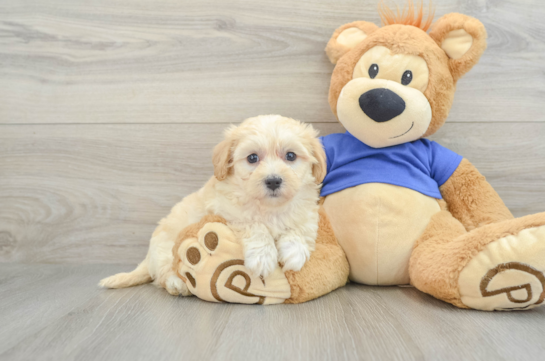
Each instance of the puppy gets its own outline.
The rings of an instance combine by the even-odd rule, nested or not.
[[[267,277],[276,267],[279,261],[283,264],[283,271],[301,269],[314,249],[318,226],[318,213],[319,187],[326,173],[325,154],[321,143],[317,138],[317,132],[310,125],[277,115],[267,115],[247,119],[237,127],[233,126],[226,130],[224,140],[215,147],[213,153],[214,175],[200,190],[188,196],[172,208],[171,213],[161,221],[152,236],[148,253],[144,261],[132,272],[119,274],[103,279],[98,285],[110,288],[123,288],[153,281],[173,295],[190,295],[187,287],[172,271],[172,248],[180,231],[190,224],[197,222],[206,214],[215,214],[224,217],[242,241],[245,254],[245,266],[256,276]]]

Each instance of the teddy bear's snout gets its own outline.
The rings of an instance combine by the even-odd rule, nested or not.
[[[363,112],[370,118],[376,122],[385,122],[390,120],[403,113],[405,109],[405,102],[401,97],[391,90],[384,88],[376,88],[363,93],[359,98],[359,105]]]

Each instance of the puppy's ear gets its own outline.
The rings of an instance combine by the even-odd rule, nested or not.
[[[311,144],[312,150],[312,154],[317,161],[317,163],[313,164],[312,172],[317,184],[322,183],[326,175],[327,171],[326,155],[322,144],[319,139],[314,138]]]
[[[230,169],[232,165],[232,154],[233,140],[225,139],[215,146],[213,151],[213,155],[212,159],[214,168],[214,175],[220,182],[226,179],[229,173]]]
[[[456,13],[452,13],[443,16],[433,25],[429,35],[442,49],[449,58],[449,65],[450,71],[455,81],[462,77],[466,73],[478,62],[486,47],[486,40],[487,34],[484,25],[478,20],[472,17],[465,15]]]
[[[341,57],[360,43],[372,32],[379,28],[373,23],[365,21],[356,21],[345,25],[344,25],[335,30],[325,49],[327,55],[332,64],[336,64]]]

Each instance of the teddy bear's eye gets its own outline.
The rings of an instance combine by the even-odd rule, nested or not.
[[[410,84],[413,78],[413,75],[411,71],[409,70],[408,70],[404,72],[401,79],[401,83],[404,85],[406,85]]]
[[[369,75],[371,79],[374,79],[378,73],[379,72],[379,68],[377,64],[372,64],[369,69],[368,72]]]

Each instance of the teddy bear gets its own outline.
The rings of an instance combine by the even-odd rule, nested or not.
[[[256,276],[244,266],[244,255],[242,241],[235,234],[224,218],[216,215],[207,215],[198,222],[187,227],[179,233],[173,249],[173,272],[189,287],[184,296],[194,295],[201,299],[212,302],[221,302],[268,305],[283,303],[300,303],[314,299],[345,285],[348,279],[349,267],[345,254],[336,239],[323,207],[319,211],[319,226],[315,250],[300,271],[282,271],[280,265],[266,278]]]
[[[280,265],[266,279],[255,276],[245,268],[242,245],[224,219],[211,214],[181,232],[174,247],[173,272],[189,286],[187,292],[207,301],[255,304],[300,303],[314,299],[345,285],[347,280],[368,285],[412,285],[419,290],[458,307],[482,310],[527,310],[543,304],[545,293],[545,212],[515,219],[489,183],[467,159],[426,138],[436,132],[445,122],[453,101],[457,81],[476,64],[486,47],[486,32],[482,23],[471,17],[456,13],[445,15],[435,22],[428,33],[433,17],[424,18],[422,6],[417,10],[411,5],[401,16],[385,8],[381,9],[382,27],[366,21],[358,21],[343,25],[336,30],[327,45],[326,54],[335,66],[330,82],[329,103],[334,114],[347,131],[343,134],[331,134],[321,138],[327,156],[327,172],[321,191],[320,222],[316,249],[301,271],[282,272]]]
[[[366,21],[351,22],[336,29],[326,47],[326,55],[335,66],[329,87],[329,106],[347,133],[326,135],[322,140],[326,152],[328,169],[321,192],[324,207],[339,243],[344,250],[350,266],[349,279],[354,282],[370,285],[411,285],[419,290],[458,307],[482,310],[527,310],[542,304],[545,296],[545,213],[515,218],[489,183],[467,159],[426,138],[436,132],[445,122],[453,101],[457,81],[475,65],[486,48],[486,30],[481,22],[469,16],[453,13],[441,17],[430,27],[433,16],[424,17],[422,8],[409,7],[402,13],[395,13],[387,8],[381,8],[382,27]]]

